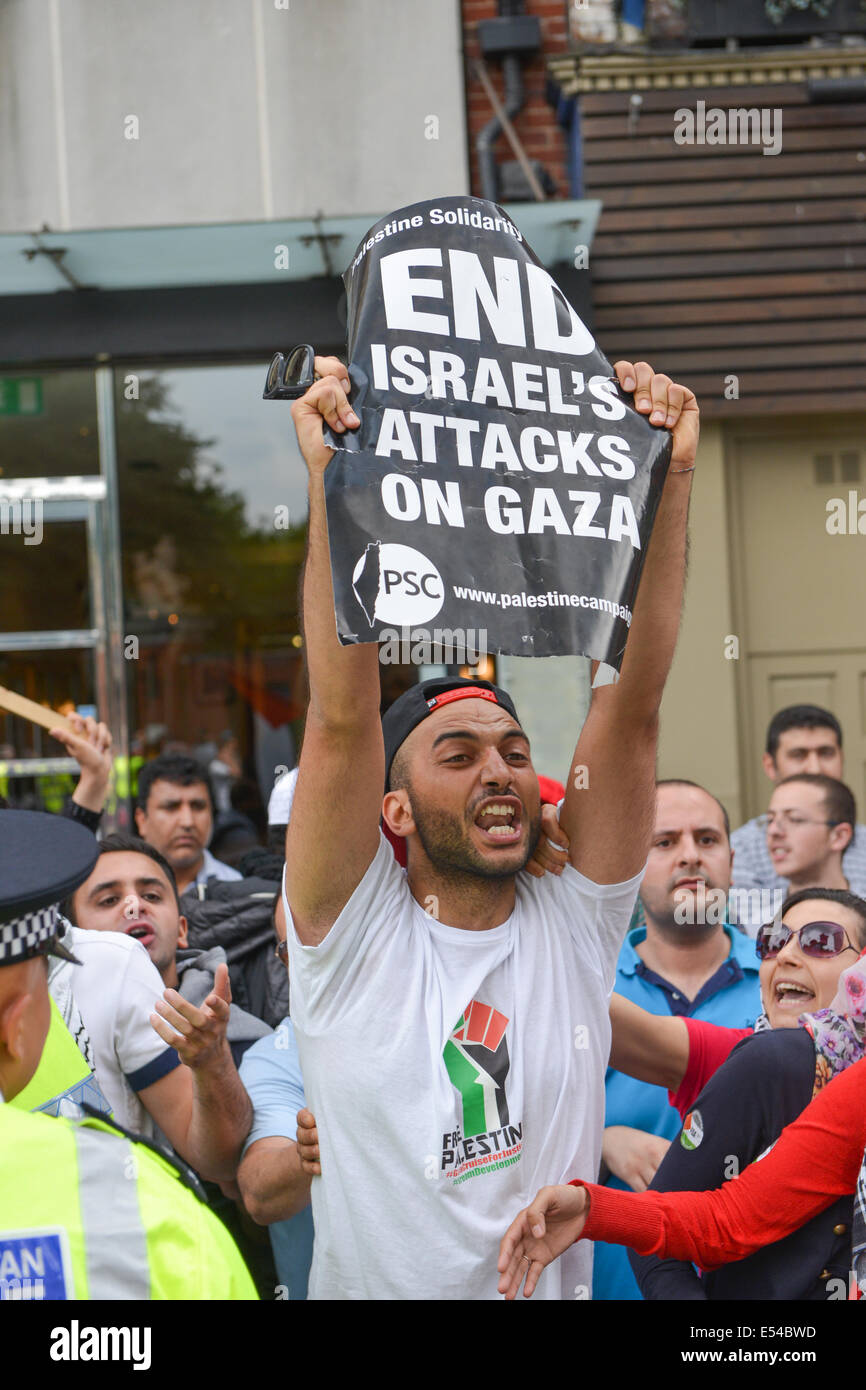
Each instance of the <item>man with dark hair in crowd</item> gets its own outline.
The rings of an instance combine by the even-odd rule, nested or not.
[[[770,801],[768,813],[759,819],[765,829],[768,850],[776,873],[787,881],[790,893],[809,887],[851,889],[844,870],[845,852],[853,839],[856,822],[856,802],[851,790],[838,779],[821,774],[803,773],[787,777],[778,782]]]
[[[64,938],[83,965],[74,973],[62,962],[51,975],[52,996],[70,989],[90,1042],[96,1077],[118,1121],[134,1132],[151,1136],[159,1129],[174,1149],[202,1176],[221,1183],[233,1180],[240,1148],[252,1118],[249,1100],[240,1082],[227,1038],[232,1004],[227,967],[220,963],[201,1002],[190,1002],[165,982],[179,983],[175,954],[184,929],[170,867],[152,846],[118,835],[100,844],[94,868],[63,907],[72,924]],[[112,848],[112,839],[123,848]]]
[[[241,877],[237,870],[216,859],[207,849],[214,828],[214,799],[208,773],[194,758],[181,754],[164,754],[145,764],[140,770],[138,782],[138,804],[135,811],[136,827],[141,838],[157,848],[170,864],[180,893],[192,885],[205,884],[209,879],[236,880]]]
[[[768,726],[766,748],[762,761],[765,774],[776,784],[786,777],[800,773],[818,774],[837,779],[843,778],[842,731],[838,721],[830,711],[814,705],[805,704],[786,707],[775,714]],[[735,854],[734,886],[779,889],[784,896],[788,882],[784,869],[775,865],[768,846],[764,820],[759,815],[732,832],[731,844]],[[866,897],[866,825],[855,823],[853,835],[843,855],[843,872],[854,893]]]
[[[646,925],[630,929],[619,955],[615,991],[653,1014],[700,1019],[734,1028],[749,1027],[760,1011],[758,968],[753,941],[729,923],[724,907],[731,880],[732,860],[727,812],[718,800],[704,789],[686,780],[672,779],[658,782],[654,831],[647,866],[639,891]],[[679,1118],[662,1090],[609,1067],[607,1075],[603,1158],[613,1186],[644,1190],[680,1127]],[[610,1245],[595,1251],[593,1293],[595,1299],[636,1299],[641,1297],[624,1248]]]
[[[197,1008],[202,1006],[213,990],[231,1001],[225,953],[218,945],[207,951],[189,948],[186,925],[172,867],[155,847],[134,836],[118,833],[104,837],[99,846],[99,857],[92,873],[76,892],[70,903],[70,920],[83,930],[119,933],[138,941],[153,961],[166,987]],[[267,1024],[230,1002],[225,1036],[235,1065],[252,1042],[271,1033]],[[166,1019],[184,1031],[170,1008],[157,1005],[161,1019],[151,1021],[163,1040],[174,1045]],[[222,992],[216,980],[225,978],[226,986]]]
[[[486,682],[443,679],[409,689],[380,720],[379,660],[375,644],[341,646],[335,631],[323,474],[333,452],[323,441],[323,419],[339,432],[359,424],[346,398],[347,369],[335,359],[317,359],[321,379],[291,409],[309,473],[310,523],[303,596],[304,630],[311,694],[295,798],[287,835],[285,884],[293,1016],[310,1107],[321,1123],[322,1178],[312,1186],[316,1236],[311,1291],[314,1298],[495,1298],[495,1255],[501,1209],[545,1176],[596,1169],[600,1158],[604,1069],[610,1041],[607,1005],[619,946],[633,908],[652,827],[658,712],[681,616],[689,484],[699,434],[694,395],[644,364],[617,363],[617,377],[641,413],[673,431],[672,463],[662,492],[618,684],[596,688],[579,738],[561,815],[571,852],[562,875],[535,879],[522,874],[541,831],[540,795],[527,740],[508,695]],[[578,1251],[542,1289],[542,1297],[560,1299],[590,1285],[590,1257]],[[383,815],[391,831],[408,842],[408,875],[401,871],[379,826]]]

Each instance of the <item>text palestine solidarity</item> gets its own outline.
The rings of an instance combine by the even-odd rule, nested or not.
[[[620,435],[591,431],[550,430],[537,425],[525,425],[515,437],[504,422],[488,422],[481,439],[481,421],[434,412],[387,407],[382,410],[374,452],[379,457],[434,464],[439,461],[438,431],[451,431],[459,467],[543,474],[558,470],[567,475],[628,480],[636,471],[627,441]],[[527,516],[523,511],[520,496],[513,488],[499,486],[485,490],[484,511],[488,527],[496,534],[538,534],[550,529],[559,534],[630,542],[634,549],[640,549],[639,529],[631,500],[626,494],[613,494],[606,527],[593,521],[602,499],[596,491],[568,490],[567,500],[574,505],[573,516],[567,517],[557,493],[551,488],[534,488]],[[513,400],[496,359],[480,358],[473,387],[471,402],[484,405],[492,395],[497,405],[570,414],[580,413],[580,404],[563,399],[559,369],[546,368],[549,401],[538,396],[544,369],[533,364],[512,363]],[[423,509],[428,525],[466,526],[459,486],[453,479],[442,484],[429,477],[418,482],[397,473],[384,476],[381,485],[382,504],[389,517],[410,522],[418,519]],[[430,381],[419,370],[420,350],[410,347],[393,348],[389,360],[406,375],[389,380],[384,345],[371,346],[374,385],[383,390],[391,385],[412,394],[444,395],[446,381],[459,401],[469,400],[462,362],[452,354],[430,352]],[[621,419],[627,411],[610,380],[598,375],[588,381],[591,412],[604,419]],[[575,393],[584,391],[583,373],[570,372]]]
[[[463,207],[453,210],[446,210],[436,207],[429,211],[429,220],[432,225],[463,225],[489,231],[505,232],[522,242],[523,236],[517,227],[509,220],[482,214],[477,210],[472,211]],[[413,229],[420,228],[424,222],[424,216],[416,214],[411,217],[388,222],[361,246],[350,268],[352,270],[356,269],[368,251],[385,238]]]

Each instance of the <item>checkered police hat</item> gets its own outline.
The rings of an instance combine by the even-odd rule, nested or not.
[[[59,903],[88,877],[98,857],[98,846],[93,834],[80,824],[64,817],[37,812],[0,809],[0,967],[21,962],[41,954],[52,954],[74,961],[75,957],[61,941],[63,919],[59,912]]]

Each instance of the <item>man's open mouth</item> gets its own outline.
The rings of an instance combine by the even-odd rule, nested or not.
[[[139,941],[147,950],[155,938],[155,932],[152,926],[143,922],[132,922],[125,930],[125,934]]]
[[[488,800],[481,805],[475,816],[475,824],[489,843],[498,845],[515,843],[520,840],[522,833],[522,804],[515,798],[506,797]]]

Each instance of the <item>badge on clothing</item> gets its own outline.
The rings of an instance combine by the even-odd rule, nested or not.
[[[74,1296],[66,1232],[61,1228],[10,1232],[0,1232],[0,1300],[66,1300]]]
[[[704,1134],[702,1117],[699,1110],[695,1109],[687,1114],[680,1137],[681,1145],[688,1150],[694,1150],[701,1144]]]

